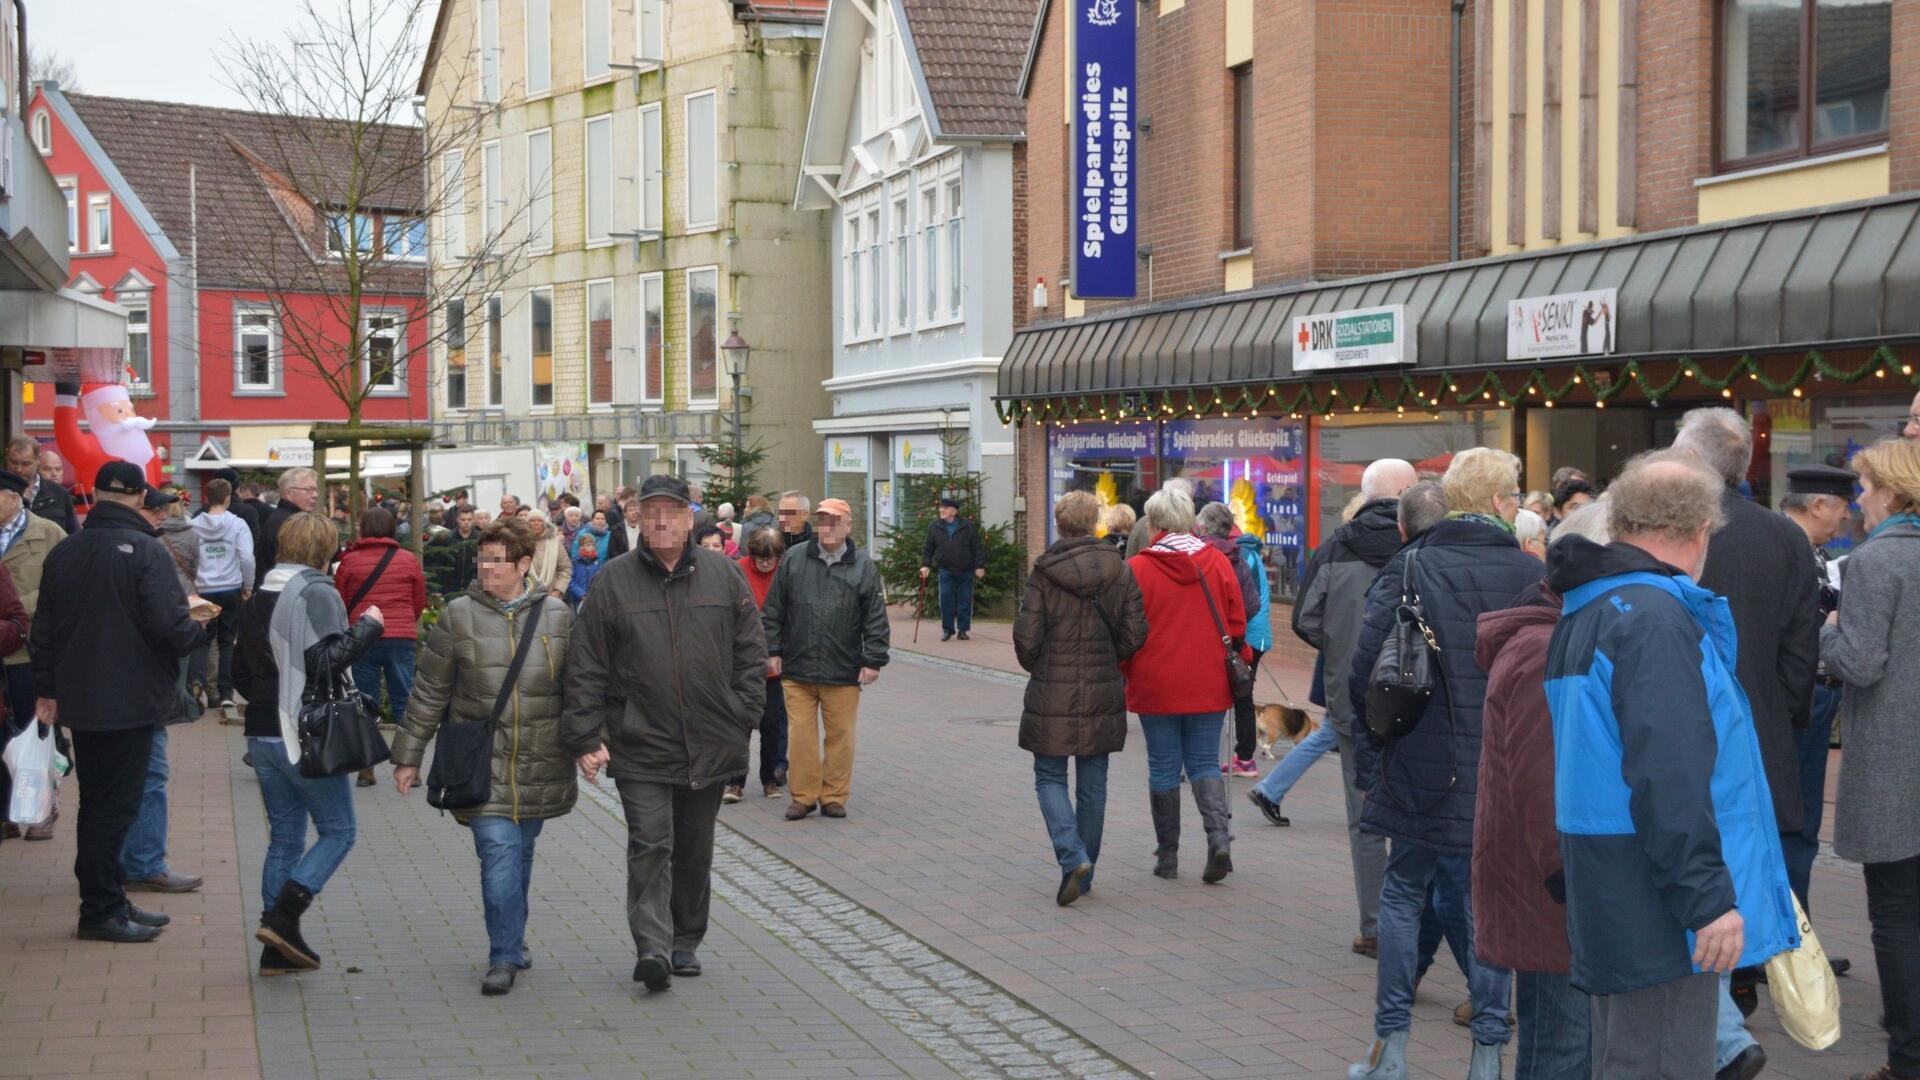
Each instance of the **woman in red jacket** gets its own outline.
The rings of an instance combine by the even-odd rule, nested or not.
[[[379,507],[369,507],[360,517],[360,538],[341,555],[334,581],[349,609],[348,624],[352,625],[368,607],[379,607],[386,618],[382,636],[353,667],[356,688],[379,701],[384,680],[388,720],[403,715],[414,679],[418,617],[427,604],[426,584],[420,560],[395,540],[396,522],[393,513]],[[371,769],[361,772],[358,786],[370,786],[374,782]]]
[[[771,799],[784,797],[787,772],[788,719],[780,676],[768,676],[767,693],[760,725],[761,741],[759,776],[765,797]],[[736,561],[747,579],[757,604],[764,608],[769,590],[785,549],[784,540],[778,528],[765,526],[749,531],[741,548],[747,554]],[[723,803],[739,802],[747,779],[744,771],[729,782],[723,794]]]
[[[1171,484],[1147,500],[1146,518],[1153,541],[1128,562],[1143,594],[1148,626],[1147,643],[1122,666],[1127,678],[1127,707],[1140,716],[1148,752],[1150,805],[1158,843],[1155,875],[1176,878],[1179,831],[1179,782],[1183,765],[1208,837],[1208,858],[1202,881],[1215,884],[1232,871],[1229,843],[1229,811],[1218,759],[1223,717],[1234,703],[1225,668],[1227,646],[1221,638],[1240,640],[1245,634],[1246,613],[1235,573],[1227,558],[1190,533],[1196,516],[1190,494]]]

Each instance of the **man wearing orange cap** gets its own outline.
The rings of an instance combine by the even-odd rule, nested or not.
[[[844,499],[823,499],[813,514],[813,538],[786,551],[768,594],[762,613],[770,659],[768,676],[782,676],[789,721],[789,821],[804,818],[818,808],[826,818],[845,818],[854,753],[854,730],[861,687],[872,684],[887,661],[890,635],[884,586],[875,563],[850,540],[852,513]]]

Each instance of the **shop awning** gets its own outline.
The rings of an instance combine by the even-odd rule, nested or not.
[[[1868,347],[1920,339],[1920,192],[1868,201],[1357,279],[1276,287],[1035,326],[1016,333],[1000,369],[996,399],[1013,400],[1389,373],[1392,368],[1298,374],[1292,369],[1292,320],[1296,316],[1402,304],[1417,337],[1416,371],[1506,366],[1508,305],[1511,300],[1612,288],[1618,294],[1617,341],[1604,362]],[[1511,361],[1516,368],[1543,361]]]
[[[0,290],[0,344],[38,350],[122,350],[126,344],[126,308],[70,288],[51,292],[32,290]],[[41,377],[50,382],[58,372],[43,366]],[[116,355],[109,379],[117,375],[120,361]],[[30,370],[28,378],[36,378],[36,372]]]

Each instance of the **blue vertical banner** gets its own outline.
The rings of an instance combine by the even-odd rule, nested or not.
[[[1134,154],[1136,108],[1136,0],[1072,0],[1074,98],[1073,145],[1070,149],[1074,209],[1072,293],[1081,298],[1134,298],[1137,290]]]

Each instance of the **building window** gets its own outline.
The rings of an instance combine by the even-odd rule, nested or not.
[[[883,267],[883,237],[877,191],[867,211],[863,233],[868,245],[867,257],[869,295],[867,300],[869,321],[866,328],[870,334],[879,335],[885,323],[886,297]]]
[[[717,226],[718,174],[716,111],[717,96],[712,90],[688,96],[685,100],[687,175],[687,226],[689,230]]]
[[[910,283],[912,252],[908,197],[905,181],[895,183],[890,206],[892,217],[892,234],[893,322],[896,330],[905,330],[911,327],[912,316]]]
[[[717,382],[717,268],[690,269],[687,273],[688,299],[688,405],[714,405],[718,403]]]
[[[922,248],[921,269],[924,280],[924,300],[923,321],[933,322],[938,315],[940,264],[939,256],[940,240],[943,225],[938,205],[939,193],[937,188],[927,187],[921,191],[921,212]]]
[[[663,367],[664,341],[664,277],[659,274],[649,274],[640,279],[640,302],[644,339],[641,395],[644,402],[660,402],[664,400]]]
[[[553,328],[553,298],[551,289],[540,289],[529,292],[529,332],[531,359],[531,405],[535,408],[550,409],[554,405]]]
[[[68,249],[70,253],[78,252],[81,240],[76,180],[64,179],[59,182],[65,200],[67,216]]]
[[[945,183],[947,221],[946,225],[948,317],[956,319],[961,318],[963,287],[963,258],[964,246],[962,236],[963,213],[962,182],[957,176]]]
[[[553,244],[552,229],[553,215],[552,135],[550,130],[541,130],[529,134],[527,138],[527,187],[529,203],[528,224],[528,247],[535,252],[551,251]]]
[[[487,369],[487,407],[498,408],[503,405],[504,386],[503,371],[503,311],[501,297],[495,296],[487,299],[485,328]]]
[[[660,104],[654,103],[643,107],[640,112],[638,160],[639,176],[639,205],[638,228],[642,230],[662,230],[664,215],[664,192],[662,168],[662,139],[661,124],[662,110]]]
[[[614,401],[614,291],[612,281],[588,282],[586,291],[588,402],[590,406],[611,405]]]
[[[863,266],[864,252],[861,242],[861,232],[863,217],[857,210],[845,216],[843,225],[844,233],[843,276],[846,305],[844,339],[851,341],[863,337],[863,301],[865,294]]]
[[[329,254],[336,257],[344,257],[348,249],[350,235],[353,250],[362,255],[371,255],[375,246],[376,224],[373,215],[366,213],[349,214],[337,212],[326,215],[326,247]]]
[[[479,0],[477,7],[479,21],[480,81],[481,99],[486,102],[499,102],[501,94],[500,0]]]
[[[152,386],[150,335],[150,311],[147,299],[143,296],[136,298],[120,295],[115,301],[127,309],[126,366],[129,373],[129,381],[134,387],[147,388]]]
[[[550,0],[525,0],[524,7],[526,63],[526,95],[535,96],[547,93],[551,88],[550,21]]]
[[[44,156],[50,155],[52,148],[50,115],[46,110],[40,110],[34,114],[32,127],[34,143],[38,152]]]
[[[102,193],[88,195],[88,251],[94,252],[112,251],[112,226],[111,199],[109,195]]]
[[[445,257],[449,259],[465,258],[466,252],[464,162],[463,152],[457,150],[447,152],[442,156],[441,183],[441,235]]]
[[[1889,78],[1892,36],[1892,0],[1722,0],[1720,23],[1720,163],[1744,166],[1813,155],[1884,140],[1888,128]]]
[[[583,79],[589,82],[610,75],[611,15],[611,0],[583,0],[584,28],[584,56]]]
[[[446,322],[444,351],[446,373],[444,389],[445,408],[449,410],[465,410],[467,402],[465,299],[450,299],[444,305],[444,317]]]
[[[586,240],[589,245],[610,243],[613,225],[612,184],[612,117],[602,116],[586,121]]]
[[[664,23],[662,10],[665,0],[640,0],[637,22],[637,63],[661,63],[664,58]]]
[[[276,391],[279,387],[279,338],[277,321],[269,310],[243,310],[237,315],[236,336],[236,387],[242,391]]]
[[[483,226],[482,249],[491,249],[499,239],[503,202],[501,162],[501,148],[497,141],[482,145],[482,174],[481,179],[483,210]]]
[[[426,224],[423,219],[396,217],[385,218],[382,224],[386,257],[394,259],[423,260],[426,255]]]
[[[1233,190],[1233,248],[1241,251],[1252,247],[1254,217],[1253,210],[1254,184],[1253,108],[1251,64],[1244,64],[1231,69],[1233,116],[1231,161]]]
[[[374,313],[365,317],[363,333],[365,365],[363,375],[371,393],[387,395],[406,392],[401,370],[404,361],[401,340],[403,320],[392,313]]]

